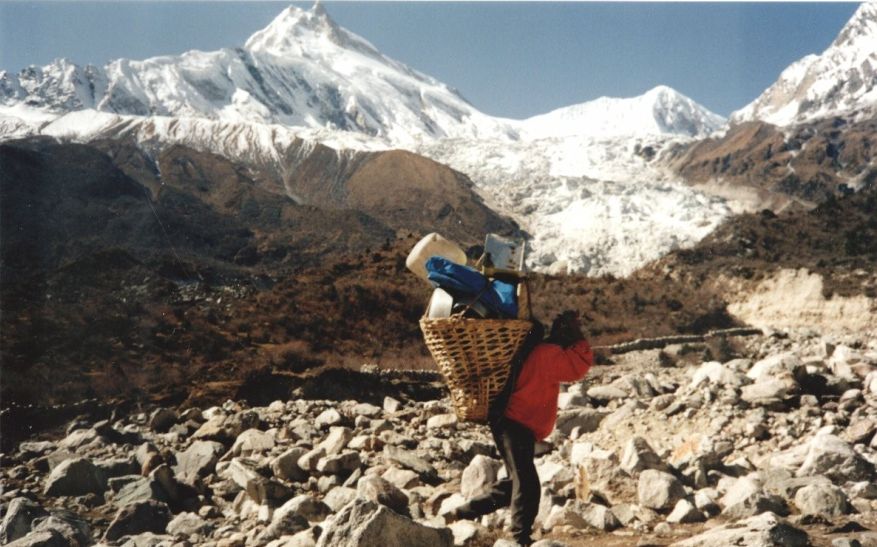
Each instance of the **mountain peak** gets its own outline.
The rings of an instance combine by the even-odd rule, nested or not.
[[[877,43],[877,3],[871,2],[861,4],[849,21],[843,28],[833,43],[833,47],[844,47],[853,46],[866,39],[867,43],[862,43],[863,46],[869,46],[873,49],[875,43]]]
[[[337,45],[344,46],[353,41],[362,41],[340,28],[330,17],[320,2],[316,2],[310,10],[305,10],[292,6],[287,7],[265,28],[253,34],[246,42],[245,48],[251,51],[271,53],[277,55],[298,54],[302,53],[302,45],[307,44],[312,48],[320,39],[327,39]]]

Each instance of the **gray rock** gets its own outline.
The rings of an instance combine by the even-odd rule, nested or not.
[[[668,473],[652,469],[647,469],[640,474],[637,490],[639,504],[650,509],[661,510],[670,510],[681,499],[685,496],[684,488],[676,477]]]
[[[767,378],[741,388],[741,399],[753,405],[770,406],[782,402],[795,392],[790,387],[789,382],[779,379]]]
[[[842,490],[836,486],[829,484],[821,484],[817,483],[800,488],[795,495],[794,502],[803,515],[818,515],[828,517],[835,517],[843,515],[847,513],[849,509],[848,499]]]
[[[372,418],[376,417],[382,414],[382,409],[378,406],[367,403],[358,403],[352,408],[352,412],[354,415],[367,417]]]
[[[844,438],[853,444],[868,444],[875,435],[877,431],[877,420],[868,418],[858,420],[853,423],[844,431]]]
[[[92,537],[91,530],[87,522],[71,511],[65,510],[54,510],[50,516],[35,519],[33,523],[33,532],[53,531],[59,534],[71,545],[88,545],[92,543]]]
[[[771,356],[757,362],[750,368],[746,374],[749,378],[757,382],[766,379],[775,377],[784,371],[792,372],[803,364],[801,360],[795,353],[789,352]]]
[[[334,426],[329,428],[329,433],[324,440],[317,445],[316,449],[322,449],[326,455],[337,455],[345,448],[354,436],[353,431],[349,428],[342,426]]]
[[[36,531],[5,545],[8,547],[69,547],[70,543],[58,532],[53,530],[46,530],[42,531]]]
[[[126,458],[118,458],[102,460],[98,460],[93,462],[103,476],[108,478],[125,476],[140,473],[141,469],[134,458],[128,457]]]
[[[809,537],[806,532],[791,525],[773,513],[764,513],[745,520],[718,526],[700,534],[672,544],[675,547],[723,547],[733,545],[737,545],[749,547],[806,547],[810,545]]]
[[[206,476],[213,472],[216,464],[225,450],[223,444],[213,441],[195,441],[184,451],[176,454],[177,463],[174,469],[177,479],[186,484],[194,484],[198,479]]]
[[[148,425],[149,429],[155,432],[163,433],[168,431],[172,426],[176,424],[178,420],[178,416],[176,412],[167,408],[158,408],[151,414]]]
[[[457,416],[454,414],[437,414],[439,415],[432,416],[428,419],[426,425],[427,429],[451,429],[455,428],[458,422]]]
[[[625,399],[630,396],[629,392],[612,385],[603,385],[599,386],[595,386],[588,389],[586,394],[590,399],[601,402],[606,402],[618,399]]]
[[[386,507],[371,501],[356,499],[341,510],[326,526],[317,543],[317,547],[386,547],[392,545],[405,545],[409,547],[450,547],[454,544],[452,532],[447,528],[439,529],[421,525],[406,517],[399,515]]]
[[[468,499],[475,497],[491,487],[497,481],[497,474],[502,465],[500,461],[481,455],[477,455],[470,462],[461,475],[461,494]]]
[[[822,434],[814,437],[809,444],[807,453],[803,463],[795,475],[799,476],[824,475],[836,483],[842,483],[848,481],[859,481],[870,480],[874,475],[874,465],[867,461],[854,451],[850,445],[837,436],[826,434]]]
[[[401,402],[391,397],[385,396],[383,403],[383,410],[388,413],[394,413],[400,410],[402,406]]]
[[[309,528],[309,524],[308,519],[297,511],[298,505],[289,503],[298,498],[293,498],[276,510],[272,516],[271,522],[267,529],[259,536],[260,541],[264,541],[284,536],[295,534]]]
[[[324,457],[317,462],[316,468],[318,472],[328,475],[337,475],[348,474],[360,468],[362,461],[359,453],[351,451],[336,455]]]
[[[419,480],[419,475],[413,471],[405,469],[400,469],[396,467],[390,467],[380,476],[402,490],[415,487],[421,484]]]
[[[90,460],[83,458],[74,458],[64,461],[52,470],[47,480],[44,493],[51,496],[79,496],[91,493],[103,493],[107,486],[106,479],[100,471]]]
[[[609,508],[595,503],[584,503],[578,509],[583,520],[590,527],[605,532],[609,532],[618,528],[622,525]]]
[[[208,535],[213,528],[213,526],[196,513],[184,512],[175,516],[167,525],[166,530],[168,534],[180,537],[187,538],[192,535]]]
[[[453,536],[453,541],[455,546],[466,546],[474,544],[483,536],[484,529],[473,522],[469,521],[458,521],[447,525],[452,532]]]
[[[251,428],[240,433],[236,438],[229,452],[231,456],[249,456],[255,454],[264,453],[270,451],[275,445],[275,440],[273,436],[258,429]]]
[[[356,490],[352,488],[343,486],[339,486],[332,489],[324,496],[323,501],[333,512],[338,512],[346,505],[355,499],[357,495]]]
[[[323,458],[326,454],[324,449],[320,447],[316,447],[302,455],[297,461],[297,464],[300,469],[310,472],[316,471],[317,465],[321,458]]]
[[[142,503],[151,500],[166,502],[170,501],[168,494],[157,480],[146,477],[139,477],[123,485],[115,495],[114,501],[117,506],[122,507],[131,504]]]
[[[710,361],[702,364],[699,368],[694,371],[690,386],[697,387],[703,384],[711,384],[723,386],[727,385],[735,387],[740,386],[749,381],[745,376],[737,371],[716,361]]]
[[[291,499],[285,503],[274,512],[274,518],[289,512],[302,516],[310,522],[320,522],[332,514],[333,510],[325,503],[317,500],[308,494],[301,494]]]
[[[784,516],[789,515],[788,507],[784,499],[778,496],[766,493],[762,491],[758,491],[751,494],[745,498],[736,502],[732,505],[726,506],[722,513],[724,517],[732,521],[746,518],[768,512]]]
[[[344,419],[338,411],[334,409],[327,409],[317,416],[313,424],[320,429],[327,429],[332,426],[342,425]]]
[[[19,497],[12,500],[6,508],[6,512],[0,525],[0,544],[6,544],[23,537],[31,532],[34,519],[49,515],[39,504],[27,498]]]
[[[393,446],[387,445],[383,451],[383,456],[386,462],[390,464],[394,464],[406,469],[410,469],[418,474],[422,480],[428,484],[434,484],[440,481],[436,470],[432,465],[422,458],[410,451]]]
[[[676,504],[671,512],[666,519],[668,523],[678,524],[679,523],[686,523],[701,522],[705,520],[703,512],[693,503],[685,499],[681,499]]]
[[[293,482],[299,482],[307,479],[309,475],[308,472],[301,468],[298,464],[298,460],[304,456],[307,452],[306,448],[298,447],[292,447],[270,462],[273,475],[281,479]]]
[[[357,496],[380,504],[386,506],[401,515],[410,516],[409,507],[409,499],[407,495],[386,480],[378,476],[371,475],[361,478],[357,484]]]
[[[754,494],[762,493],[763,487],[760,479],[753,474],[740,478],[731,482],[721,500],[721,504],[726,508],[734,505],[748,498]]]
[[[647,469],[653,469],[661,471],[668,471],[668,467],[654,451],[647,441],[643,438],[638,436],[630,439],[626,444],[622,453],[620,464],[622,469],[626,472],[632,475]]]
[[[155,501],[146,501],[125,506],[119,510],[103,536],[104,541],[114,541],[126,535],[135,535],[145,532],[164,533],[170,520],[170,512],[166,504]]]
[[[578,408],[570,410],[562,411],[558,412],[558,416],[556,422],[556,429],[563,434],[568,436],[574,428],[579,428],[580,433],[590,433],[596,431],[607,414],[606,412],[588,408]]]

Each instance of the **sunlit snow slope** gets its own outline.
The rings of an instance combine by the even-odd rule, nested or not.
[[[289,158],[317,142],[339,149],[407,148],[448,164],[468,175],[491,206],[515,218],[531,235],[531,265],[544,271],[624,274],[678,246],[692,245],[718,224],[728,211],[723,203],[700,194],[654,166],[653,158],[668,144],[699,138],[723,126],[724,120],[670,88],[659,86],[634,99],[603,98],[520,121],[495,118],[480,112],[448,86],[382,55],[368,41],[336,25],[319,5],[310,10],[288,7],[266,28],[252,35],[243,47],[134,61],[121,59],[102,67],[81,67],[63,59],[43,68],[29,67],[16,75],[0,72],[0,135],[3,139],[37,133],[75,141],[131,137],[149,152],[174,143],[217,153],[241,162],[290,168]]]
[[[877,3],[870,2],[862,4],[828,49],[819,55],[809,55],[792,64],[782,72],[778,80],[751,103],[731,116],[731,123],[759,120],[781,126],[801,123],[838,114],[857,114],[874,115],[877,102]]]

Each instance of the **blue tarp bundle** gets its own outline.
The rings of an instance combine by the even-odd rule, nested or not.
[[[490,281],[478,271],[469,267],[452,262],[440,256],[432,256],[425,262],[429,280],[452,294],[460,294],[474,297],[480,295],[479,301],[492,311],[504,317],[517,317],[518,309],[516,298],[516,286],[499,280]]]

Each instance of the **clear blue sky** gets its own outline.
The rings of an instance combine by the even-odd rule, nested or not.
[[[852,3],[642,3],[456,2],[323,2],[327,11],[340,25],[368,39],[385,54],[457,88],[476,108],[493,115],[522,118],[603,96],[627,97],[638,95],[659,84],[669,85],[723,116],[745,105],[774,81],[784,67],[807,54],[823,52],[858,7]],[[61,56],[78,63],[102,64],[119,57],[139,59],[194,49],[211,50],[242,45],[248,36],[268,24],[289,2],[60,2],[0,1],[0,69],[15,72],[29,65],[44,65]],[[293,2],[307,9],[312,4]]]

